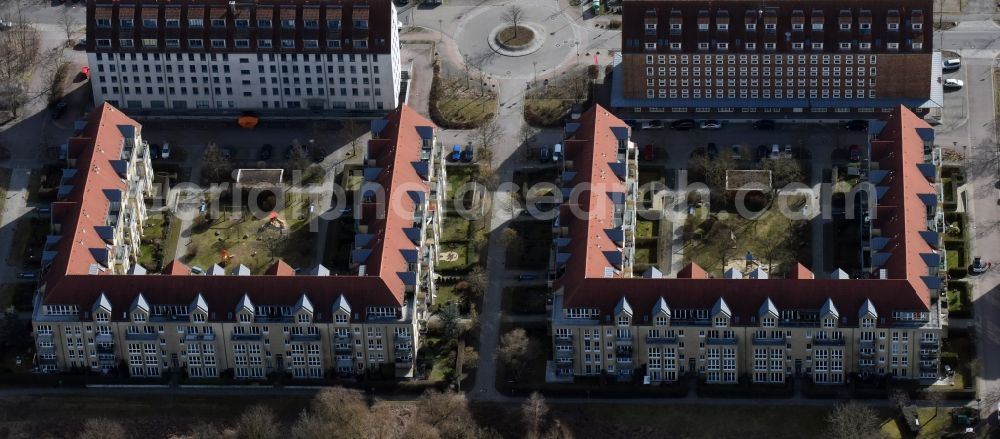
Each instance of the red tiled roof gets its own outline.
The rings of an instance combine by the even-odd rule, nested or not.
[[[306,292],[317,308],[317,321],[332,320],[329,310],[343,293],[358,319],[365,319],[364,310],[369,306],[401,306],[404,299],[405,287],[400,274],[408,269],[401,250],[417,248],[405,235],[404,229],[412,226],[413,201],[407,191],[425,191],[427,186],[412,164],[420,160],[421,139],[417,131],[418,126],[435,127],[432,123],[404,105],[387,116],[388,124],[379,138],[371,141],[374,156],[384,170],[377,180],[388,192],[386,214],[383,219],[367,220],[369,232],[374,235],[366,276],[295,276],[294,269],[279,260],[266,271],[266,275],[234,276],[191,275],[188,267],[176,260],[167,264],[162,275],[87,275],[92,258],[83,248],[99,244],[92,229],[97,222],[103,222],[107,204],[99,196],[104,188],[124,188],[106,162],[122,139],[115,126],[125,123],[137,124],[106,103],[92,114],[83,136],[94,140],[95,148],[81,148],[79,168],[101,171],[77,173],[78,183],[70,202],[56,203],[52,211],[64,218],[63,238],[52,268],[47,276],[43,304],[77,305],[82,310],[89,310],[102,293],[108,296],[117,317],[120,310],[126,310],[140,292],[153,304],[189,305],[200,292],[208,303],[213,320],[232,320],[228,315],[245,293],[256,304],[293,305]],[[374,211],[374,205],[367,205],[365,211]]]
[[[78,137],[70,139],[70,143],[79,147],[75,150],[71,147],[69,158],[77,161],[77,172],[69,183],[74,187],[67,197],[59,203],[57,219],[62,220],[61,239],[55,248],[59,255],[49,269],[49,275],[87,274],[93,265],[99,264],[92,253],[92,249],[106,249],[106,242],[98,236],[96,228],[105,225],[110,204],[105,191],[112,190],[127,191],[126,185],[112,167],[111,162],[121,159],[124,138],[119,126],[133,126],[138,134],[142,126],[109,104],[104,103],[90,114],[86,128]],[[102,269],[98,274],[106,274]]]
[[[598,216],[591,212],[588,219],[576,219],[562,224],[570,227],[571,243],[567,249],[571,254],[565,273],[555,283],[556,290],[563,289],[563,308],[600,308],[603,318],[609,315],[623,296],[628,300],[637,317],[648,316],[657,300],[662,296],[671,308],[711,308],[721,296],[734,313],[734,324],[750,324],[749,316],[756,314],[766,299],[770,298],[779,309],[819,309],[830,298],[850,324],[857,321],[858,311],[866,300],[870,300],[883,318],[893,311],[927,311],[930,307],[930,291],[921,278],[928,274],[927,267],[919,254],[933,251],[918,232],[927,229],[925,206],[917,194],[934,192],[933,187],[923,176],[916,164],[923,162],[923,142],[915,130],[928,126],[902,106],[891,117],[873,147],[873,159],[880,159],[881,169],[893,169],[896,177],[886,184],[890,187],[880,203],[881,209],[892,209],[901,217],[897,222],[881,217],[883,236],[899,235],[893,242],[898,245],[886,265],[889,271],[888,279],[841,280],[835,279],[815,279],[813,273],[798,263],[787,279],[710,279],[701,267],[691,263],[679,272],[676,279],[662,278],[604,278],[602,268],[605,264],[599,253],[610,243],[602,229],[610,214]],[[566,149],[567,157],[575,160],[574,169],[584,171],[589,167],[595,168],[591,173],[580,172],[573,182],[598,181],[606,167],[597,157],[614,150],[614,143],[605,137],[595,142],[578,141]],[[600,133],[622,122],[612,117],[600,117],[604,110],[597,107],[583,116],[577,138],[593,132]],[[587,200],[597,204],[608,197],[594,197],[595,190]]]
[[[586,188],[574,193],[568,202],[561,207],[560,218],[562,226],[568,226],[571,240],[564,251],[570,254],[565,270],[558,283],[583,278],[604,278],[606,269],[612,266],[604,252],[621,252],[620,248],[609,236],[606,230],[614,228],[614,205],[610,192],[626,193],[626,187],[609,165],[617,161],[618,143],[610,127],[628,127],[625,123],[599,105],[595,105],[579,118],[580,125],[573,138],[565,141],[563,146],[566,163],[572,162],[572,168],[577,172],[574,178],[563,187]],[[623,274],[617,268],[612,276],[620,278]]]

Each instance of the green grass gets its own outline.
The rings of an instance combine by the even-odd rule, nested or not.
[[[635,248],[635,265],[648,265],[655,262],[655,257],[654,250],[647,247],[645,248]]]
[[[458,303],[461,299],[455,294],[455,285],[444,285],[438,284],[437,289],[437,293],[435,303],[439,306],[450,303]]]
[[[637,239],[642,239],[655,238],[658,221],[642,220],[638,220],[636,226],[636,230],[635,234]]]
[[[967,288],[961,289],[950,289],[947,293],[947,302],[949,314],[950,314],[956,317],[967,316],[972,312],[972,305]],[[948,285],[954,285],[957,283],[952,283]]]
[[[442,236],[441,239],[442,242],[449,242],[468,241],[471,222],[465,219],[458,217],[447,216],[444,220],[441,229]]]
[[[743,260],[747,252],[751,252],[756,260],[764,260],[765,264],[769,261],[773,270],[778,270],[789,265],[799,259],[801,250],[808,251],[808,237],[806,233],[806,221],[792,220],[784,216],[774,207],[755,221],[738,215],[730,214],[724,219],[720,219],[712,226],[708,228],[711,220],[702,220],[700,216],[688,217],[688,222],[693,222],[693,226],[685,226],[691,234],[686,241],[685,262],[694,262],[711,273],[720,274],[723,270],[723,255],[728,262]],[[733,243],[730,237],[736,236],[735,248],[731,248]],[[769,253],[773,260],[767,261]]]
[[[290,194],[288,205],[278,214],[286,223],[286,243],[281,251],[272,258],[264,244],[257,240],[258,230],[269,221],[265,218],[258,219],[248,215],[244,216],[245,220],[237,220],[228,214],[211,222],[206,228],[200,230],[196,227],[191,228],[192,234],[184,262],[189,266],[196,265],[204,269],[221,262],[221,252],[224,248],[232,257],[228,262],[228,266],[234,267],[240,264],[246,265],[255,274],[259,274],[274,263],[276,259],[281,259],[293,267],[307,267],[313,264],[315,234],[309,230],[308,220],[302,217],[306,200]],[[171,222],[172,226],[180,221],[175,219]]]
[[[573,101],[561,99],[541,98],[530,98],[525,100],[524,112],[525,118],[532,126],[545,127],[557,125],[563,123],[572,106]]]
[[[471,166],[465,166],[461,167],[454,167],[448,170],[447,175],[446,202],[455,201],[455,195],[462,186],[469,182],[474,180],[475,176],[475,168]]]
[[[513,314],[540,314],[546,312],[546,304],[549,291],[547,287],[539,286],[526,287],[518,286],[516,287],[508,287],[503,289],[502,306],[504,313]]]
[[[35,290],[35,282],[21,283],[7,283],[0,285],[0,310],[6,310],[9,306],[13,306],[20,311],[30,311],[32,308],[32,301]]]
[[[818,437],[828,427],[825,419],[830,409],[823,407],[793,406],[781,407],[780,411],[773,407],[744,405],[728,405],[718,408],[676,405],[666,406],[581,405],[569,407],[560,406],[559,411],[575,412],[591,426],[588,430],[593,432],[602,428],[628,427],[633,431],[669,431],[672,437],[699,439],[743,437],[747,438],[796,439],[807,437]],[[879,412],[880,417],[886,418],[890,416],[887,412]]]
[[[471,123],[477,125],[481,123],[491,115],[496,112],[496,99],[492,96],[488,95],[485,97],[461,97],[443,96],[436,102],[441,116],[452,123],[459,124]]]
[[[917,438],[938,438],[943,436],[952,429],[952,418],[950,410],[942,408],[937,410],[932,407],[920,407],[917,409],[921,427],[919,434],[915,436]],[[901,417],[896,417],[887,421],[882,424],[882,431],[889,439],[914,437],[910,432],[908,427],[905,422]]]
[[[469,243],[461,242],[463,243],[442,243],[439,253],[439,258],[437,265],[437,269],[441,271],[464,271],[469,270],[478,259],[477,255],[469,256]],[[457,259],[450,262],[440,257],[447,252],[454,252],[458,254]]]

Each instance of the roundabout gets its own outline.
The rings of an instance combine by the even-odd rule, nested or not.
[[[460,17],[453,36],[452,59],[466,60],[477,69],[494,78],[501,79],[525,79],[530,81],[574,62],[581,36],[579,30],[572,20],[553,4],[525,1],[517,1],[511,5],[479,8]],[[514,5],[523,11],[523,18],[516,23],[516,36],[514,23],[503,18]],[[484,29],[491,29],[484,35]]]

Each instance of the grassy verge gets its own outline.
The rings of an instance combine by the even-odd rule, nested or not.
[[[430,98],[430,115],[433,121],[442,128],[457,129],[470,129],[476,127],[496,113],[497,100],[495,94],[488,90],[481,90],[475,87],[476,82],[463,78],[445,78],[440,76],[440,66],[435,63]]]
[[[931,407],[921,407],[917,409],[921,427],[919,434],[914,436],[910,431],[904,420],[898,416],[890,419],[882,424],[882,431],[887,438],[895,439],[898,438],[937,438],[946,436],[952,428],[952,420],[951,411],[943,408],[939,409]]]
[[[170,217],[169,226],[164,246],[163,253],[164,265],[175,258],[177,246],[180,236],[180,232],[181,220],[176,217]]]

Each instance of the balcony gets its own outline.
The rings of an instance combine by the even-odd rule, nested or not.
[[[99,353],[113,353],[114,351],[114,346],[110,344],[100,344],[96,345],[96,351]]]
[[[932,348],[937,349],[938,347],[938,341],[936,340],[921,340],[919,345],[923,348]]]
[[[413,349],[411,345],[401,345],[395,347],[395,351],[400,352],[409,352]]]
[[[923,372],[937,372],[938,369],[936,364],[929,364],[921,363],[920,366],[920,371]]]
[[[935,360],[939,357],[937,351],[921,351],[920,356],[921,360]]]
[[[709,337],[705,339],[707,345],[735,345],[738,340],[734,337]]]
[[[813,344],[816,346],[845,346],[845,340],[841,338],[839,339],[817,339],[813,338]]]
[[[339,333],[334,335],[334,339],[339,342],[342,342],[347,341],[351,339],[351,334],[349,333],[345,334],[341,334]]]
[[[126,333],[125,340],[134,341],[154,341],[159,339],[159,334],[155,333]]]
[[[334,348],[335,354],[349,354],[353,352],[353,350],[350,346],[344,347],[340,346]]]
[[[556,336],[555,340],[555,344],[558,345],[571,345],[573,344],[573,340],[571,336]]]
[[[112,343],[113,341],[113,336],[114,335],[110,334],[100,333],[102,334],[97,334],[95,337],[95,341],[98,343]]]
[[[294,342],[299,342],[320,341],[321,339],[321,334],[290,334],[290,340]]]
[[[631,345],[633,341],[632,337],[625,337],[619,336],[615,338],[616,343],[620,344],[624,344]]]
[[[877,354],[873,351],[869,352],[861,351],[858,354],[860,358],[869,359],[873,359],[876,355]]]
[[[42,365],[56,365],[57,361],[56,358],[40,358],[38,362]]]
[[[51,344],[49,344],[44,346],[40,345],[39,345],[38,349],[39,353],[54,353],[55,351],[55,346]]]
[[[655,337],[651,336],[646,336],[646,344],[676,344],[678,341],[677,337],[665,337],[659,336]]]
[[[398,367],[402,366],[403,367],[409,367],[413,362],[413,357],[411,356],[397,356],[395,359],[396,366]]]
[[[39,342],[52,342],[53,340],[53,334],[51,333],[37,333],[36,336],[36,340]]]
[[[858,342],[860,346],[861,347],[870,348],[874,348],[875,344],[875,340],[868,340],[862,339]]]
[[[786,344],[786,338],[763,338],[753,337],[752,342],[753,345],[779,346],[782,346]]]
[[[231,334],[231,341],[262,341],[263,339],[262,334]]]
[[[571,357],[557,357],[555,361],[556,361],[557,364],[566,365],[571,365],[574,363],[574,359]]]
[[[183,337],[185,342],[194,341],[215,341],[215,334],[187,334]]]

